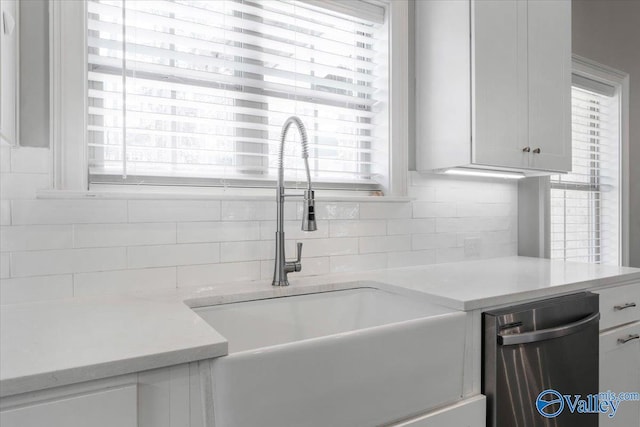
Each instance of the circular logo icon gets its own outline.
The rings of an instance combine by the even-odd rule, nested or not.
[[[539,394],[536,400],[536,407],[539,413],[543,416],[547,418],[553,418],[559,415],[563,411],[564,407],[564,400],[561,394],[555,390],[549,389],[544,391]]]

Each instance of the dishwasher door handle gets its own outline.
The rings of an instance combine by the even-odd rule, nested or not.
[[[573,334],[582,330],[600,319],[600,313],[597,312],[575,322],[560,326],[551,328],[516,334],[498,334],[498,344],[504,346],[530,343],[557,338]]]

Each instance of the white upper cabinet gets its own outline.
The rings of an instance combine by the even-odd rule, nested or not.
[[[484,0],[478,1],[416,0],[416,164],[418,170],[425,171],[461,167],[522,170],[534,174],[569,171],[571,167],[571,5],[569,0],[547,1]]]
[[[17,144],[17,137],[18,67],[18,4],[17,0],[2,0],[0,3],[0,143],[5,142],[12,145]]]
[[[527,2],[528,56],[528,139],[532,154],[530,158],[529,168],[554,171],[571,171],[571,1],[547,1],[533,0]]]
[[[526,57],[520,53],[526,51],[526,36],[522,30],[526,28],[526,3],[519,1],[485,0],[471,3],[472,10],[471,27],[473,31],[472,66],[471,72],[472,90],[471,94],[472,108],[471,114],[472,132],[466,139],[472,150],[472,162],[479,165],[513,168],[526,167],[527,157],[522,148],[528,146],[527,135],[527,80]]]

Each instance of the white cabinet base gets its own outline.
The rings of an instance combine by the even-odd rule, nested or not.
[[[135,384],[127,386],[65,397],[17,407],[4,410],[0,412],[0,424],[4,427],[109,427],[137,427],[137,388]]]
[[[485,427],[486,423],[486,396],[480,395],[465,400],[458,403],[430,413],[393,425],[393,427]]]
[[[615,393],[626,392],[640,392],[640,339],[632,339],[624,343],[618,340],[626,340],[640,334],[640,321],[629,325],[619,327],[600,334],[600,391],[604,392],[610,390]],[[621,403],[615,416],[611,418],[606,415],[600,415],[599,427],[640,427],[640,401],[626,401]]]

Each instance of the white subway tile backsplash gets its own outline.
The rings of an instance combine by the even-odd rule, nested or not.
[[[421,251],[427,249],[434,249],[438,247],[438,243],[436,233],[431,233],[427,234],[415,234],[411,236],[412,241],[411,245],[413,250]]]
[[[303,253],[303,257],[317,257],[333,255],[337,255],[358,254],[358,238],[330,238],[328,239],[309,239],[304,241]]]
[[[458,243],[457,234],[455,233],[435,233],[435,236],[437,247],[442,248],[446,248],[460,246]]]
[[[11,211],[10,204],[11,206],[11,201],[7,200],[0,200],[0,225],[4,226],[6,225],[10,225],[11,223]]]
[[[141,291],[148,291],[172,289],[176,287],[176,267],[166,267],[164,268],[153,268],[126,270],[122,270],[75,274],[73,280],[73,288],[74,296],[83,296],[122,293]]]
[[[19,277],[62,274],[84,272],[114,270],[126,268],[126,248],[92,248],[88,249],[71,249],[40,251],[20,252],[13,252],[11,258],[11,277]]]
[[[95,223],[115,223],[126,222],[127,218],[126,200],[66,200],[60,199],[50,200],[12,200],[12,225],[46,224],[72,224]]]
[[[456,248],[440,248],[436,249],[436,263],[442,263],[463,261],[465,259],[464,248],[454,247]]]
[[[485,203],[507,203],[513,196],[518,194],[513,191],[516,187],[514,183],[486,182],[460,181],[451,186],[444,186],[436,188],[436,201],[441,202],[449,202],[466,203],[470,202]]]
[[[275,245],[272,241],[251,241],[229,242],[224,242],[220,244],[221,262],[227,262],[250,261],[261,260],[273,257],[273,253],[275,250]],[[285,249],[291,256],[291,252],[288,250],[292,248],[291,243],[287,242],[287,248]]]
[[[502,217],[516,215],[516,207],[514,204],[506,203],[487,203],[467,202],[457,203],[457,217]]]
[[[151,199],[124,200],[112,199],[35,199],[36,187],[49,184],[50,151],[45,149],[10,148],[3,145],[1,164],[0,238],[1,296],[12,302],[85,295],[168,289],[178,286],[204,286],[243,280],[270,279],[273,273],[276,202],[271,200]],[[517,254],[517,183],[473,180],[410,172],[408,194],[416,200],[398,203],[376,200],[370,202],[316,201],[317,232],[301,232],[302,202],[291,199],[284,205],[287,259],[295,258],[295,242],[304,242],[303,271],[290,278],[334,272],[354,271],[418,265]],[[465,255],[465,241],[473,241],[473,247]]]
[[[498,231],[492,231],[473,233],[458,233],[458,246],[463,246],[464,239],[471,238],[480,238],[481,240],[498,244],[502,244],[517,243],[517,235],[513,235],[514,233],[510,230],[500,230]]]
[[[11,273],[10,261],[11,259],[10,253],[0,253],[0,278],[6,278],[10,277]]]
[[[472,239],[483,239],[483,236],[487,233],[479,232],[458,232],[460,233],[456,233],[456,246],[460,247],[464,247],[465,243],[465,240]]]
[[[362,203],[360,207],[360,219],[387,219],[410,218],[412,214],[412,204],[408,202],[404,203],[382,202],[371,202],[367,203]]]
[[[398,252],[393,252],[388,254],[388,268],[395,268],[415,266],[431,264],[435,263],[436,253],[435,249],[429,249],[427,250],[418,250]]]
[[[275,239],[270,240],[254,241],[226,242],[221,242],[221,262],[255,261],[256,260],[273,260],[275,257]],[[296,241],[292,239],[285,239],[285,253],[288,260],[296,257]],[[302,255],[306,257],[306,249]],[[306,248],[306,242],[303,246]]]
[[[77,224],[73,226],[74,234],[74,246],[79,248],[84,247],[101,247],[124,246],[151,245],[158,244],[176,244],[176,223],[138,223],[132,224],[122,223],[120,224]]]
[[[186,222],[177,224],[177,239],[178,243],[213,242],[239,241],[256,240],[260,240],[260,224],[255,221],[246,221],[242,222],[228,221],[220,222]]]
[[[334,220],[329,222],[329,233],[330,237],[353,237],[368,236],[385,235],[387,232],[387,223],[383,220]]]
[[[391,235],[402,234],[431,233],[435,231],[436,220],[433,218],[421,218],[419,219],[407,219],[391,220],[387,221],[388,234]]]
[[[31,173],[48,174],[50,169],[51,160],[51,151],[48,149],[28,147],[16,147],[11,149],[11,171],[14,173]]]
[[[421,201],[430,202],[435,202],[436,198],[436,190],[432,183],[427,186],[415,186],[409,187],[408,192],[408,196],[416,199]]]
[[[226,263],[188,266],[181,266],[177,267],[177,286],[182,287],[205,286],[238,281],[257,280],[260,278],[261,268],[259,260],[250,262]]]
[[[128,200],[128,216],[129,222],[176,222],[199,221],[212,221],[220,219],[220,201],[212,200]]]
[[[436,232],[455,232],[460,230],[460,226],[461,222],[459,218],[436,218]]]
[[[127,248],[127,262],[129,268],[139,268],[168,266],[189,265],[217,263],[220,259],[220,248],[218,243],[196,243],[192,244],[157,245],[151,246],[134,246]]]
[[[458,227],[457,231],[465,232],[484,231],[489,231],[508,230],[512,225],[512,217],[467,217],[467,218],[458,218]]]
[[[456,187],[448,186],[442,186],[435,189],[435,201],[440,202],[449,202],[454,203],[459,201],[464,200],[467,195],[464,190],[460,191]]]
[[[483,203],[510,203],[517,199],[517,186],[513,183],[485,182],[467,182],[463,185],[459,184],[454,188],[438,188],[436,191],[436,200],[443,202],[451,202],[466,203],[470,202]]]
[[[44,276],[4,279],[0,280],[0,304],[10,304],[27,302],[68,298],[73,296],[73,281],[71,275],[57,275],[55,276]]]
[[[419,250],[441,248],[449,248],[461,246],[458,241],[458,237],[456,233],[432,233],[428,234],[418,234],[412,235],[412,250]]]
[[[444,202],[413,202],[413,218],[425,218],[448,217],[456,217],[456,204],[452,202],[442,203]]]
[[[407,251],[411,249],[411,235],[396,235],[392,236],[377,236],[359,237],[359,251],[361,254],[370,253]]]
[[[72,226],[68,225],[32,225],[30,226],[4,226],[0,227],[0,250],[4,252],[23,251],[51,249],[63,249],[72,247]]]
[[[387,253],[376,253],[374,254],[355,255],[337,256],[330,256],[330,269],[332,273],[374,270],[379,269],[383,269],[387,267]]]
[[[299,240],[325,238],[329,237],[330,221],[317,220],[317,230],[313,232],[302,231],[301,228],[302,225],[300,220],[288,220],[284,222],[284,230],[286,239],[301,239]],[[263,240],[271,240],[275,239],[276,225],[276,220],[272,221],[260,221],[260,238]]]
[[[276,205],[275,201],[222,201],[221,219],[224,221],[249,221],[272,220],[276,220]],[[297,203],[285,203],[284,210],[284,215],[285,219],[295,219],[296,215]]]
[[[49,174],[17,173],[2,173],[0,176],[0,197],[3,199],[13,200],[18,199],[34,199],[38,190],[46,189],[49,188]]]

